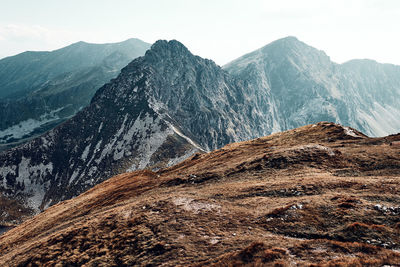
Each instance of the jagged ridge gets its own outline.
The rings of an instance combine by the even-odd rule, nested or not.
[[[1,154],[0,172],[3,179],[2,190],[6,196],[11,197],[18,195],[27,196],[29,207],[36,208],[44,208],[61,200],[75,196],[107,178],[121,172],[149,167],[156,168],[173,164],[200,150],[214,149],[230,142],[248,139],[264,134],[262,114],[251,106],[249,92],[243,91],[240,81],[236,81],[212,62],[193,55],[178,41],[157,41],[145,56],[136,59],[123,69],[118,77],[98,90],[89,106],[65,123],[29,143]]]

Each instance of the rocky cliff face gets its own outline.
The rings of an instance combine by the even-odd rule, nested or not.
[[[400,117],[396,116],[400,111],[400,67],[388,64],[381,64],[367,60],[354,60],[340,65],[335,63],[323,52],[309,46],[293,37],[287,37],[246,55],[228,64],[223,68],[234,76],[243,80],[260,95],[267,95],[268,102],[262,105],[271,111],[268,115],[274,126],[265,130],[271,132],[295,128],[303,125],[320,121],[331,121],[355,127],[372,136],[381,136],[400,132]]]
[[[136,39],[130,39],[121,43],[101,44],[91,44],[82,42],[76,43],[64,48],[50,52],[27,52],[0,60],[0,150],[13,146],[43,133],[64,121],[89,104],[96,90],[111,79],[117,76],[121,69],[133,59],[144,54],[151,45]]]
[[[159,113],[179,123],[184,133],[192,138],[206,150],[216,149],[228,143],[246,139],[265,134],[264,129],[265,120],[263,116],[253,104],[254,93],[246,88],[241,81],[233,78],[220,68],[213,61],[194,56],[180,43],[176,41],[159,41],[146,55],[140,63],[144,65],[148,73],[149,80],[144,89],[152,107]],[[134,70],[141,68],[135,61],[126,68]]]
[[[31,208],[40,209],[64,199],[75,196],[107,178],[121,172],[149,167],[156,168],[172,165],[197,151],[214,149],[230,142],[247,139],[264,134],[263,130],[264,120],[262,115],[251,103],[251,92],[243,89],[243,84],[231,77],[213,62],[193,55],[178,41],[158,41],[144,56],[136,59],[123,69],[118,77],[98,90],[90,105],[71,119],[40,137],[28,143],[0,154],[0,172],[2,180],[0,187],[4,195],[12,198],[18,196],[22,197]]]

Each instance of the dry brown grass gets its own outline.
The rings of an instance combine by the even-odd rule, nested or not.
[[[368,138],[357,132],[360,138],[349,137],[340,126],[328,123],[320,123],[246,142],[229,145],[212,153],[197,155],[173,167],[155,172],[145,171],[123,174],[112,178],[74,199],[60,203],[6,233],[0,237],[0,262],[1,266],[32,265],[88,266],[109,265],[127,266],[146,265],[185,266],[189,265],[242,266],[369,266],[395,265],[400,261],[400,254],[394,250],[400,249],[400,208],[400,151],[389,144],[400,139],[400,134],[382,138]]]

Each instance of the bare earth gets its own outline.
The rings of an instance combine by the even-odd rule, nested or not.
[[[0,266],[34,266],[38,265],[79,266],[172,266],[183,265],[202,266],[206,265],[223,266],[376,266],[388,265],[399,266],[400,256],[400,134],[382,138],[369,138],[353,129],[325,122],[249,141],[232,144],[208,154],[198,154],[176,166],[156,172],[146,171],[127,173],[111,178],[76,198],[58,204],[0,236]]]

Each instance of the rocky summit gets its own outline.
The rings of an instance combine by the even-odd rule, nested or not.
[[[341,64],[333,63],[325,53],[306,44],[293,37],[288,37],[276,41],[255,51],[241,57],[224,66],[224,69],[234,76],[243,80],[259,97],[254,99],[256,104],[269,112],[265,116],[272,122],[268,130],[273,132],[296,128],[304,125],[321,121],[331,121],[359,129],[370,136],[382,136],[398,133],[400,129],[400,97],[400,66],[389,64],[381,64],[371,60],[354,60]]]
[[[400,211],[400,134],[371,139],[355,129],[328,122],[322,122],[244,142],[230,144],[210,153],[196,153],[181,163],[158,171],[137,171],[118,175],[98,185],[77,197],[54,205],[35,217],[0,236],[0,262],[2,266],[50,265],[71,266],[136,266],[325,266],[396,266],[400,261],[399,217]]]

